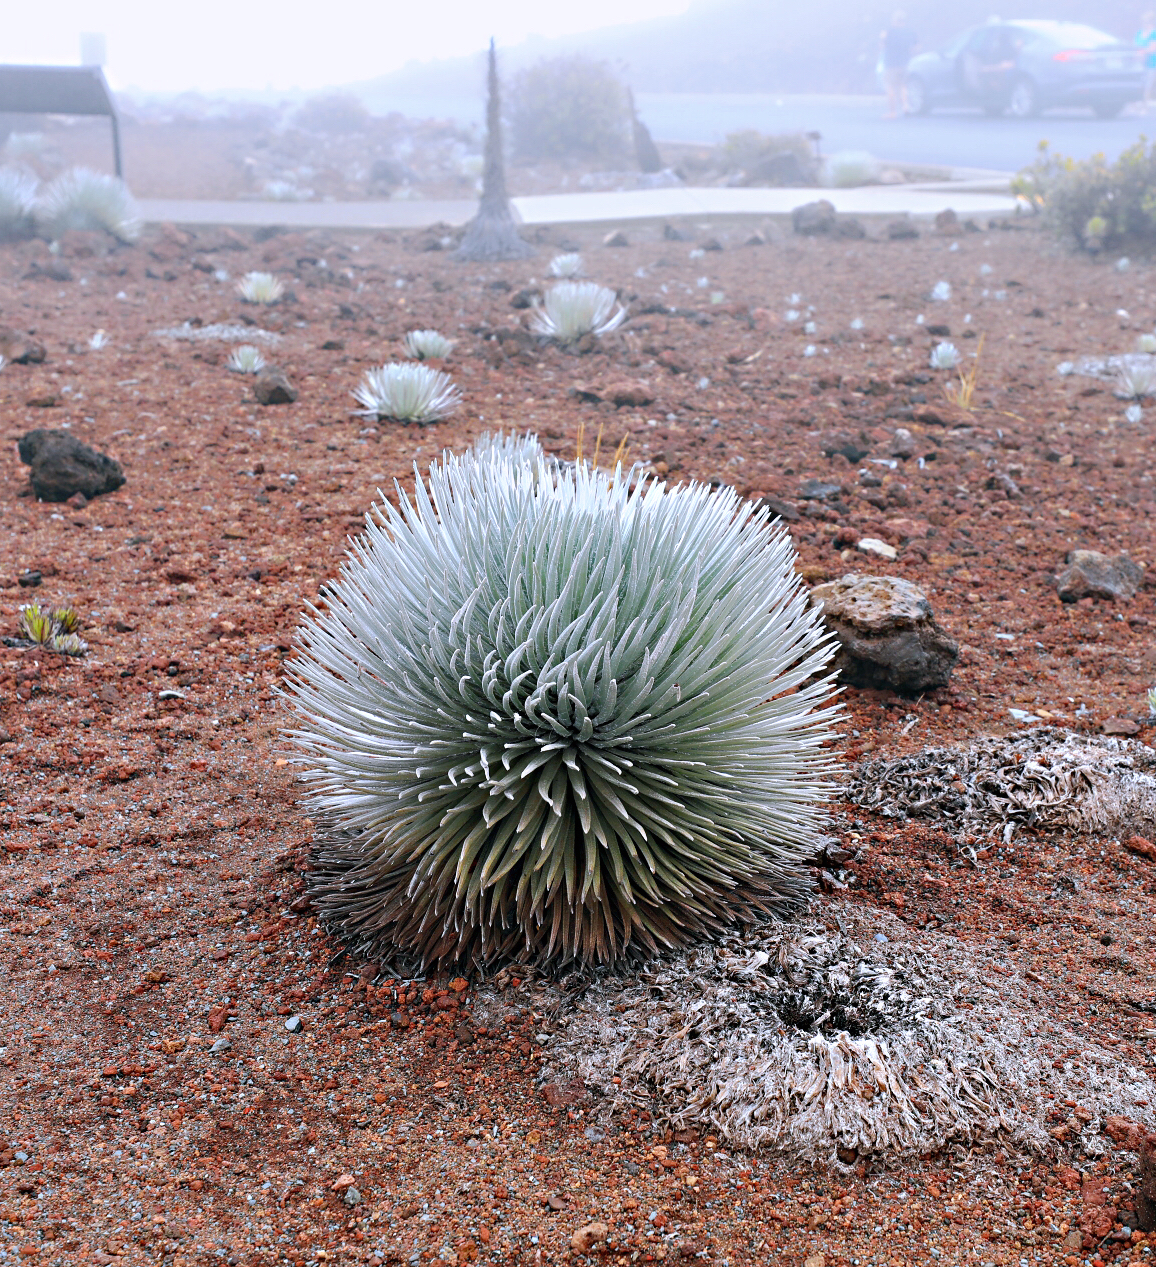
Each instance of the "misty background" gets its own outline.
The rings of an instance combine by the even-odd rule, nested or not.
[[[876,73],[880,36],[895,7],[894,3],[828,0],[809,5],[783,0],[591,0],[579,7],[545,6],[510,0],[479,6],[471,0],[447,0],[436,9],[392,4],[370,8],[358,0],[331,0],[323,7],[301,0],[236,4],[235,0],[205,0],[194,10],[169,10],[138,0],[55,0],[47,6],[13,10],[0,33],[0,61],[76,64],[81,32],[99,32],[106,40],[105,74],[123,105],[126,119],[237,119],[244,104],[276,112],[282,129],[303,102],[335,93],[353,94],[372,116],[444,121],[478,135],[484,109],[484,50],[490,36],[496,36],[504,81],[540,60],[578,53],[603,62],[633,91],[642,118],[658,141],[718,145],[731,133],[750,128],[769,134],[821,132],[824,150],[863,150],[891,162],[1014,171],[1032,161],[1041,138],[1076,158],[1102,151],[1112,158],[1147,130],[1137,106],[1107,122],[1077,110],[1037,119],[987,119],[978,111],[948,111],[884,124]],[[1145,5],[1115,0],[1036,0],[999,13],[1002,17],[1080,20],[1131,40]],[[994,0],[911,0],[903,6],[922,51],[942,46],[961,31],[993,16]],[[281,179],[273,165],[241,156],[259,175],[249,180],[254,190]],[[178,162],[166,176],[159,156],[150,164],[159,183],[182,184]],[[337,184],[326,196],[344,196]]]

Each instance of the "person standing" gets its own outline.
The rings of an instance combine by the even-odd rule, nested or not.
[[[1148,11],[1143,15],[1141,30],[1135,35],[1134,43],[1142,54],[1145,77],[1143,103],[1146,112],[1156,98],[1156,12]]]
[[[900,9],[893,13],[890,23],[881,36],[881,56],[884,84],[887,95],[887,112],[884,117],[888,119],[894,119],[900,116],[906,108],[905,91],[906,69],[917,43],[916,34],[906,25],[906,14]]]

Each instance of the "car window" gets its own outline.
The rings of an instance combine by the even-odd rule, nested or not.
[[[965,31],[949,44],[944,50],[943,56],[953,58],[959,55],[968,43],[974,33],[974,28]]]
[[[1041,42],[1063,48],[1076,49],[1095,49],[1114,45],[1119,42],[1115,37],[1091,27],[1077,23],[1048,22],[1038,25],[1027,23],[1015,24],[1023,34]]]

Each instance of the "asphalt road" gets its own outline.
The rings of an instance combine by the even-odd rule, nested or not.
[[[823,153],[841,150],[864,150],[881,159],[902,162],[1015,171],[1033,162],[1040,141],[1046,139],[1054,151],[1081,159],[1102,151],[1111,159],[1145,133],[1154,134],[1156,114],[1145,116],[1135,105],[1115,120],[1100,120],[1090,112],[1052,112],[1032,120],[991,119],[979,111],[937,111],[929,116],[884,120],[882,97],[780,96],[757,94],[637,94],[638,110],[657,139],[715,143],[734,130],[752,128],[766,133],[820,131]]]
[[[1101,151],[1113,158],[1146,131],[1156,137],[1156,113],[1145,117],[1135,106],[1115,120],[1101,121],[1088,112],[1053,112],[1032,120],[991,119],[979,111],[938,111],[927,117],[884,121],[882,96],[778,96],[771,94],[705,94],[637,93],[639,112],[657,140],[718,143],[730,132],[751,128],[767,133],[820,131],[823,151],[865,150],[883,160],[1014,172],[1033,161],[1040,139],[1047,139],[1056,152],[1082,159]],[[390,108],[418,118],[452,118],[464,123],[481,124],[482,99],[465,94],[461,97],[407,96],[388,103]]]

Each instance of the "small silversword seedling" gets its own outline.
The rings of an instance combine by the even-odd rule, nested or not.
[[[1137,338],[1137,351],[1143,354],[1151,355],[1156,353],[1156,333],[1142,333]]]
[[[636,473],[552,464],[532,441],[491,441],[462,456],[445,455],[411,497],[376,506],[325,599],[300,632],[288,684],[299,722],[292,732],[321,832],[311,890],[315,906],[338,933],[366,953],[410,952],[427,964],[503,958],[597,963],[674,946],[744,916],[788,908],[808,889],[802,862],[812,854],[831,760],[824,748],[833,720],[828,636],[794,571],[795,552],[787,533],[730,489],[687,484],[671,490]]]
[[[945,302],[950,300],[952,296],[952,288],[949,282],[942,280],[935,284],[930,293],[930,298],[935,301],[941,302]]]
[[[37,202],[36,217],[45,233],[56,239],[67,230],[105,230],[124,243],[134,242],[140,236],[141,224],[136,204],[123,181],[118,178],[79,167],[65,171],[46,187]]]
[[[274,304],[284,296],[284,285],[272,273],[257,271],[249,271],[236,284],[237,292],[245,302],[263,305]]]
[[[626,311],[617,301],[616,292],[592,282],[569,282],[557,283],[547,291],[542,306],[535,305],[531,323],[538,333],[564,344],[573,342],[588,334],[601,336],[617,328],[625,319]]]
[[[941,370],[952,370],[958,366],[961,358],[958,350],[953,343],[944,341],[937,344],[932,350],[930,356],[930,368]]]
[[[37,603],[20,606],[20,636],[27,641],[59,653],[76,656],[82,655],[87,649],[87,643],[78,636],[79,615],[73,608],[44,609]]]
[[[550,277],[561,279],[572,279],[581,275],[583,267],[582,254],[575,252],[569,252],[554,256],[548,265],[547,272]]]
[[[406,356],[416,360],[444,359],[448,357],[454,346],[454,342],[434,329],[413,330],[406,334],[403,343],[403,349]]]
[[[428,424],[442,420],[453,412],[461,402],[461,395],[449,375],[419,363],[389,363],[379,368],[367,371],[352,395],[365,407],[363,412],[368,416],[408,423]]]
[[[1156,361],[1145,361],[1133,360],[1121,364],[1117,374],[1115,389],[1116,396],[1123,399],[1138,399],[1156,394]]]
[[[234,372],[246,374],[257,374],[266,366],[266,359],[260,350],[254,345],[243,344],[236,347],[229,356],[227,363],[227,368]]]

